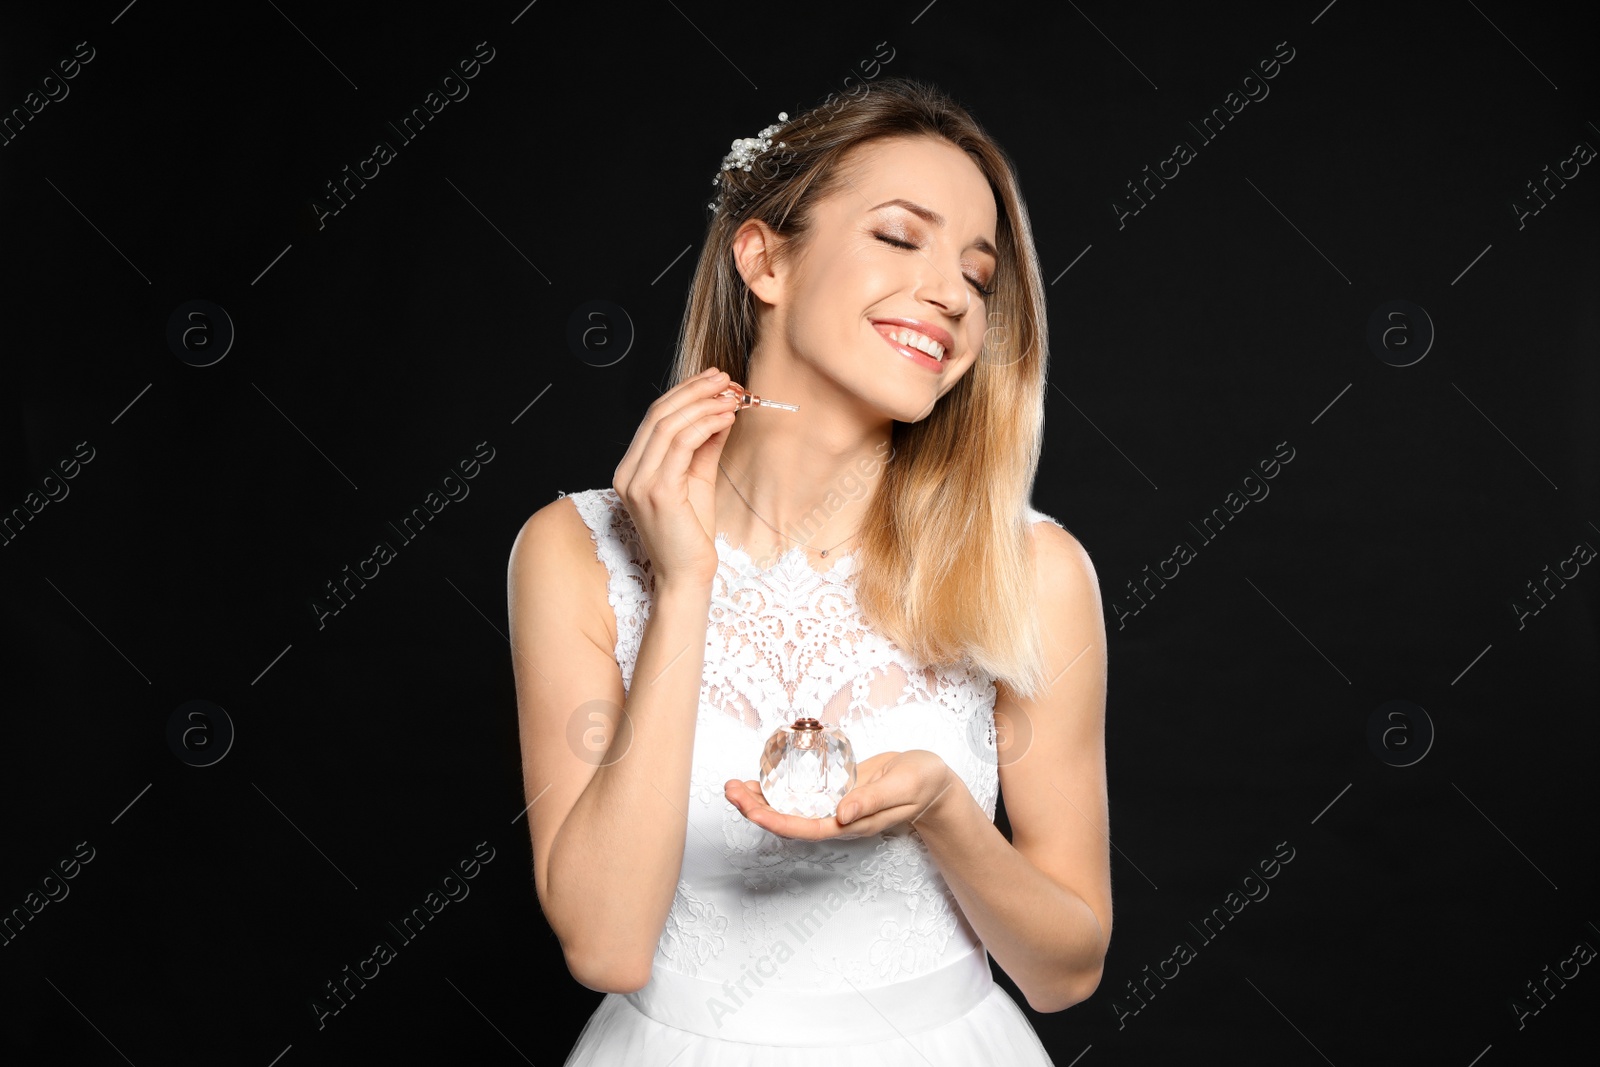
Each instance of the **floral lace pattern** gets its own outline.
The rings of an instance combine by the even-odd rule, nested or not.
[[[687,886],[680,882],[667,918],[658,948],[658,955],[671,963],[675,970],[693,976],[707,962],[721,953],[725,946],[724,932],[728,922],[712,902],[699,897]]]
[[[908,826],[856,840],[800,841],[771,834],[745,819],[723,795],[726,780],[758,778],[761,747],[773,729],[805,713],[845,728],[859,762],[884,751],[933,750],[957,773],[981,808],[993,818],[998,796],[993,677],[969,663],[933,670],[869,628],[855,603],[852,578],[857,560],[853,552],[840,555],[819,572],[797,545],[764,569],[720,534],[715,538],[719,559],[706,632],[704,667],[695,728],[685,851],[677,890],[657,949],[656,966],[714,981],[741,981],[753,971],[769,984],[797,990],[879,985],[930,972],[978,945],[978,940],[916,831]],[[610,488],[570,493],[608,572],[608,601],[616,617],[616,658],[627,690],[654,593],[654,575],[623,501]],[[1033,521],[1054,519],[1032,510]]]

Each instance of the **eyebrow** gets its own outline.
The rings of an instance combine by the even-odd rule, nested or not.
[[[903,198],[894,198],[869,209],[875,211],[885,207],[896,206],[911,212],[932,225],[942,227],[946,221],[942,215],[924,206]],[[974,240],[972,247],[998,260],[998,253],[992,244],[980,235]]]

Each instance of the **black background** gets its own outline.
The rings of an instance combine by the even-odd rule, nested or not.
[[[716,166],[731,140],[818,102],[888,41],[891,73],[929,79],[968,104],[1017,162],[1049,288],[1052,341],[1046,445],[1033,504],[1070,527],[1094,557],[1106,602],[1115,929],[1100,991],[1066,1013],[1029,1016],[1059,1065],[1222,1059],[1238,1063],[1543,1063],[1592,1032],[1600,979],[1588,965],[1520,1027],[1510,1002],[1582,942],[1600,947],[1594,850],[1597,564],[1586,566],[1518,626],[1525,584],[1599,539],[1595,163],[1518,224],[1525,184],[1599,138],[1592,41],[1581,5],[1308,3],[1159,6],[688,3],[194,4],[115,0],[0,15],[0,106],[8,113],[85,40],[95,56],[1,151],[7,515],[85,441],[94,458],[0,548],[8,618],[2,908],[8,915],[83,840],[95,856],[0,952],[7,1063],[559,1063],[600,996],[573,982],[534,898],[506,626],[505,559],[522,520],[560,492],[606,486],[647,404],[662,389]],[[320,1030],[308,1003],[483,841],[494,857],[418,939]],[[320,630],[311,601],[483,441],[494,451],[470,488]],[[1270,88],[1120,229],[1111,203],[1283,41],[1295,51]],[[495,51],[469,88],[321,227],[310,203],[482,41]],[[571,312],[597,298],[623,307],[637,336],[615,362],[567,345]],[[1191,929],[1281,841],[1296,857],[1210,945]],[[220,705],[237,735],[219,763],[187,765],[220,739],[169,747],[168,720],[191,699]],[[1295,457],[1211,544],[1190,530],[1283,441]],[[169,347],[168,319],[191,299],[225,308],[237,335],[219,363],[190,365],[221,327]],[[1134,617],[1114,614],[1131,580],[1186,539],[1199,554]],[[1399,299],[1424,310],[1437,336],[1419,362],[1417,312],[1377,351],[1366,340],[1373,311]],[[1125,987],[1181,940],[1199,952],[1139,1013]],[[1375,749],[1368,721],[1393,699],[1426,709],[1431,746],[1416,712]]]

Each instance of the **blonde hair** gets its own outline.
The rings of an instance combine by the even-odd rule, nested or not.
[[[1046,304],[1031,228],[1010,159],[965,108],[936,88],[905,78],[885,78],[854,99],[834,98],[782,124],[750,171],[725,170],[717,183],[723,206],[712,216],[691,285],[673,367],[674,385],[714,366],[748,383],[749,357],[757,342],[756,301],[733,263],[732,239],[743,222],[758,218],[784,239],[768,254],[786,261],[802,250],[815,203],[844,185],[840,167],[850,151],[879,138],[918,136],[941,139],[966,152],[987,179],[997,203],[995,295],[986,300],[990,323],[978,361],[920,422],[893,424],[894,461],[888,464],[861,527],[855,562],[856,601],[866,621],[926,666],[944,666],[966,659],[1026,698],[1045,688],[1027,512],[1042,446],[1047,353]]]

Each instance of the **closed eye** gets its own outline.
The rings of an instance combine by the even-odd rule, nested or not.
[[[913,243],[902,241],[881,233],[873,233],[876,238],[893,246],[909,250],[916,250],[919,246]],[[994,296],[996,287],[985,288],[975,279],[969,276],[964,276],[965,280],[974,286],[980,294],[986,297]]]

